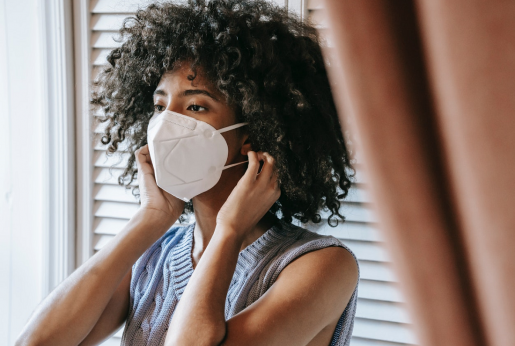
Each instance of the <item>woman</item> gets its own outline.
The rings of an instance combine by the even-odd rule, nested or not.
[[[327,221],[331,226],[338,223],[340,199],[346,196],[350,185],[348,154],[334,105],[315,28],[265,1],[212,1],[206,4],[202,1],[181,5],[167,3],[155,4],[137,12],[136,17],[125,22],[121,31],[125,43],[108,55],[109,64],[99,75],[92,101],[105,112],[108,123],[103,141],[115,153],[120,142],[125,141],[131,157],[119,183],[129,185],[137,174],[141,207],[121,232],[50,294],[37,309],[18,340],[17,345],[95,345],[110,336],[125,322],[122,345],[349,345],[356,305],[359,270],[354,254],[334,237],[319,235],[291,224],[294,218],[302,222],[321,222],[320,209],[331,211]],[[186,226],[175,223],[193,212],[196,221]],[[205,171],[206,162],[219,162]]]

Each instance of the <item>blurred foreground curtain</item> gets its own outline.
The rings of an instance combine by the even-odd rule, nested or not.
[[[415,327],[422,345],[482,346],[515,346],[515,1],[445,0],[408,1],[392,0],[325,0],[328,16],[329,36],[334,48],[324,51],[329,60],[330,77],[342,122],[348,123],[355,137],[370,183],[370,193],[377,208],[377,213],[415,322]]]

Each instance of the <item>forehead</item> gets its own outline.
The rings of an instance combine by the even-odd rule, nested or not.
[[[156,89],[165,89],[171,91],[195,88],[193,89],[203,89],[208,91],[216,96],[221,100],[223,96],[209,79],[208,80],[202,68],[197,66],[197,74],[193,80],[194,72],[187,63],[178,66],[172,70],[165,72],[162,76]]]

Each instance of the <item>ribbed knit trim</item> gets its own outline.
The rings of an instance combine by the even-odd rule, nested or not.
[[[250,268],[255,267],[276,244],[289,237],[290,233],[295,231],[295,228],[281,220],[277,220],[281,224],[275,224],[259,237],[240,252],[235,270],[234,276],[237,277],[245,276],[245,272],[248,272]],[[177,298],[181,298],[187,284],[194,271],[191,255],[192,251],[194,231],[196,220],[193,223],[187,226],[181,239],[173,249],[170,264],[170,268]]]
[[[275,224],[257,239],[240,252],[234,274],[236,278],[244,276],[261,261],[265,259],[267,254],[270,254],[270,250],[287,239],[291,238],[291,233],[293,230],[290,225],[281,220],[278,220],[278,224]]]
[[[182,237],[178,243],[172,248],[172,258],[170,264],[171,278],[173,282],[177,298],[180,299],[193,272],[193,268],[191,256],[193,233],[195,223],[187,226],[183,233]]]

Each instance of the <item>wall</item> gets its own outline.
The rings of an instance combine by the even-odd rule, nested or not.
[[[45,176],[44,169],[43,103],[42,64],[40,44],[40,22],[38,16],[38,2],[34,0],[0,0],[0,193],[0,345],[12,345],[19,332],[43,296],[43,263],[42,256],[44,227],[43,180]]]

